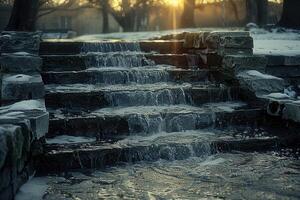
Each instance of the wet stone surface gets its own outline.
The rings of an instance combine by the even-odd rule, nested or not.
[[[290,158],[277,156],[272,153],[261,154],[253,153],[244,153],[236,152],[234,153],[218,154],[205,159],[197,158],[191,158],[187,160],[177,161],[158,161],[154,163],[140,163],[133,165],[125,165],[104,170],[80,173],[78,172],[66,174],[64,177],[47,177],[48,188],[43,198],[44,200],[63,199],[202,199],[299,199],[300,195],[299,190],[300,179],[299,175],[300,161]]]

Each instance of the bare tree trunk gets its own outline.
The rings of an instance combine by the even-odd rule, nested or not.
[[[284,0],[283,6],[283,10],[281,18],[278,24],[278,25],[283,27],[296,29],[300,29],[300,0]]]
[[[267,24],[268,22],[268,0],[256,0],[257,10],[258,10],[257,15],[258,13],[257,19],[257,23],[259,26],[263,26]]]
[[[252,22],[258,24],[259,26],[263,26],[267,24],[268,16],[268,0],[248,0],[246,1],[247,15],[247,22]]]
[[[34,31],[35,29],[36,20],[39,7],[39,0],[15,0],[14,3],[10,19],[8,24],[5,30],[10,31]]]
[[[109,9],[109,4],[108,0],[100,0],[100,2],[102,9],[102,15],[103,21],[102,19],[103,24],[102,31],[104,33],[108,33],[109,31],[109,15],[108,17]]]
[[[257,10],[256,1],[254,0],[246,0],[246,4],[247,23],[251,22],[256,23],[257,21]]]
[[[233,0],[229,0],[229,2],[232,7],[232,9],[234,13],[236,20],[240,21],[238,20],[240,20],[239,16],[238,9],[236,2]]]
[[[195,25],[194,15],[195,5],[195,0],[184,0],[184,8],[181,19],[180,27],[183,28],[187,28],[194,27]]]

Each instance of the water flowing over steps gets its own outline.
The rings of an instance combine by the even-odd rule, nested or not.
[[[75,169],[94,168],[103,168],[123,162],[129,162],[133,163],[139,161],[156,161],[160,159],[171,160],[182,160],[191,157],[204,157],[219,152],[225,152],[238,150],[247,152],[256,151],[274,150],[279,143],[278,139],[274,137],[265,137],[245,139],[230,136],[220,133],[207,132],[203,131],[195,131],[191,132],[181,132],[164,135],[160,135],[150,139],[148,138],[132,138],[121,140],[115,143],[106,143],[96,142],[76,144],[67,144],[46,145],[46,149],[47,153],[41,159],[42,164],[40,169],[40,173],[44,173],[64,171]]]
[[[242,101],[241,88],[237,85],[228,85],[223,81],[222,73],[217,69],[211,69],[204,65],[198,55],[187,54],[182,45],[182,41],[147,41],[139,43],[118,41],[116,42],[84,43],[80,42],[50,42],[42,43],[40,54],[43,58],[43,79],[46,85],[46,105],[50,115],[50,125],[44,154],[38,161],[38,172],[60,172],[73,169],[92,168],[99,168],[114,165],[120,162],[149,161],[160,159],[175,160],[195,156],[205,156],[221,151],[230,151],[234,150],[247,151],[273,150],[283,143],[281,139],[274,137],[255,127],[260,127],[264,120],[264,111],[259,108],[252,108]],[[248,129],[255,130],[255,134],[250,137],[244,137]],[[237,126],[244,127],[236,131],[231,131]],[[62,138],[73,138],[75,142],[71,142]],[[208,132],[202,129],[210,129]]]
[[[41,43],[40,50],[40,55],[66,55],[79,54],[83,52],[105,52],[128,51],[134,51],[138,50],[146,52],[156,52],[164,54],[172,53],[176,54],[177,53],[184,53],[185,51],[183,47],[183,41],[179,40],[174,40],[170,41],[166,40],[151,40],[149,41],[140,41],[138,44],[134,42],[119,41],[115,41],[111,42],[110,41],[94,42],[77,42],[71,41],[67,42],[45,42]]]
[[[192,85],[187,83],[179,84],[159,82],[160,83],[150,84],[119,85],[99,86],[84,84],[50,85],[46,85],[46,94],[45,99],[48,106],[54,108],[64,107],[65,108],[73,108],[92,109],[113,106],[131,106],[166,105],[185,104],[200,105],[205,103],[223,101],[231,101],[239,99],[239,87],[231,87],[211,85]]]
[[[140,84],[149,83],[165,82],[169,81],[180,82],[206,82],[211,80],[215,80],[220,75],[219,71],[215,70],[202,69],[200,70],[183,69],[167,66],[151,67],[146,67],[140,68],[140,67],[128,69],[123,67],[91,68],[86,70],[76,71],[65,71],[59,72],[55,71],[43,72],[42,74],[43,80],[45,84],[88,84],[92,84],[96,82],[100,84],[127,84],[131,82],[135,82]]]
[[[52,117],[50,121],[50,128],[48,136],[52,137],[63,134],[81,136],[97,137],[99,139],[109,139],[118,138],[133,134],[140,134],[145,135],[163,131],[168,132],[191,130],[205,128],[214,126],[224,127],[236,124],[243,124],[254,125],[259,123],[262,112],[260,109],[235,109],[238,107],[244,106],[236,102],[235,107],[229,107],[225,104],[212,104],[204,105],[201,107],[196,107],[184,105],[168,106],[146,106],[117,108],[105,108],[92,112],[84,113],[81,111],[78,113],[71,113],[67,110],[65,114],[61,110],[50,113]]]
[[[189,66],[199,66],[203,64],[199,56],[195,55],[185,54],[163,54],[141,53],[135,53],[129,52],[121,53],[100,53],[80,55],[49,55],[41,56],[43,59],[43,71],[74,71],[85,70],[91,67],[123,67],[121,66],[130,67],[139,67],[148,66],[154,62],[157,64],[163,64],[168,65],[179,66],[182,68],[189,68]],[[152,63],[149,63],[150,59]]]

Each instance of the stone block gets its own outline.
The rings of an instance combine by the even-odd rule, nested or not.
[[[49,113],[44,111],[33,111],[29,112],[26,112],[26,116],[28,116],[30,120],[32,132],[33,132],[33,138],[35,139],[39,139],[45,137],[46,133],[48,133],[49,121]]]
[[[246,71],[238,73],[237,77],[239,81],[241,86],[253,92],[257,95],[264,95],[272,93],[281,92],[285,91],[284,90],[284,80],[280,78],[265,74],[263,74],[257,71],[253,70],[248,70],[250,71]]]
[[[253,49],[251,48],[248,49],[244,48],[246,49],[236,48],[225,48],[221,47],[215,50],[215,51],[218,55],[222,56],[231,55],[249,55],[249,56],[253,55]]]
[[[0,170],[0,191],[8,187],[11,181],[11,171],[10,166],[5,166],[4,168]]]
[[[8,152],[8,148],[7,139],[4,133],[5,130],[4,129],[0,127],[0,170],[1,170],[5,163]],[[0,188],[1,190],[1,186]]]
[[[198,33],[186,33],[185,35],[183,47],[185,48],[192,49],[203,49],[207,48],[205,41],[206,37],[208,37],[208,36],[210,32],[200,32]]]
[[[291,120],[296,122],[300,122],[300,101],[293,101],[295,102],[286,103],[284,108],[283,111],[283,119]]]
[[[13,101],[31,99],[40,99],[44,97],[45,93],[44,89],[44,85],[40,74],[33,74],[29,75],[19,74],[4,74],[2,80],[2,89],[1,93],[2,97],[2,101]]]
[[[1,71],[7,73],[24,73],[41,72],[42,60],[40,57],[20,52],[19,53],[9,54],[2,54],[0,58],[0,61]]]
[[[267,62],[267,61],[266,57],[262,56],[252,55],[253,56],[245,55],[228,55],[223,58],[223,67],[226,69],[231,70],[236,73],[246,70],[256,70],[261,72],[264,73],[266,68]]]
[[[268,66],[300,66],[300,56],[291,56],[275,55],[268,55],[266,56],[268,59]]]
[[[32,138],[31,138],[29,130],[33,133],[34,139],[38,139],[45,136],[48,131],[49,115],[45,107],[44,100],[28,100],[24,101],[18,102],[9,106],[3,107],[0,110],[1,117],[0,118],[0,124],[7,124],[7,123],[20,125],[23,129],[23,133],[25,138],[24,145],[24,150],[28,150],[30,146]]]
[[[24,138],[21,127],[20,126],[12,125],[1,125],[2,129],[4,130],[3,134],[6,136],[9,154],[10,158],[9,159],[12,163],[11,162],[12,166],[16,166],[16,164],[17,160],[21,159],[23,150]]]
[[[230,48],[247,49],[252,49],[254,46],[252,37],[246,36],[248,37],[238,36],[223,36],[225,37],[221,37],[218,44],[215,48]]]
[[[41,33],[39,32],[21,32],[7,31],[3,31],[0,36],[0,48],[1,46],[0,52],[3,53],[27,52],[30,53],[38,55],[39,49],[41,39]]]
[[[268,66],[266,67],[266,71],[268,74],[272,74],[272,75],[284,78],[293,78],[298,79],[300,76],[300,67],[298,66],[289,66],[280,65],[276,66]]]
[[[242,31],[243,32],[235,31],[227,31],[222,32],[218,31],[213,31],[205,38],[204,38],[206,46],[211,49],[215,49],[220,47],[231,48],[253,48],[253,40],[250,36],[250,34],[251,33]]]

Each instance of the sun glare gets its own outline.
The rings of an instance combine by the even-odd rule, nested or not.
[[[181,0],[167,0],[167,2],[170,6],[177,7],[180,5]]]

